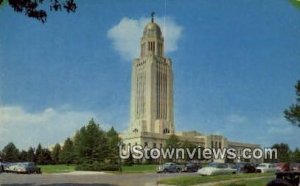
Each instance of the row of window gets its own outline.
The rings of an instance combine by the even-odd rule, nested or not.
[[[141,55],[142,57],[146,55],[146,50],[147,50],[148,48],[148,51],[154,54],[155,54],[156,48],[156,43],[154,41],[149,41],[148,44],[147,42],[148,46],[147,49],[146,49],[146,43],[143,43],[141,46]],[[162,43],[158,43],[157,45],[158,49],[157,54],[158,56],[162,56],[163,52],[163,45]]]
[[[157,70],[156,77],[156,82],[157,90],[156,96],[157,104],[157,109],[156,118],[159,119],[166,119],[167,117],[167,95],[168,81],[167,74],[162,72],[159,70]]]
[[[220,142],[216,141],[211,141],[211,148],[222,148],[222,143],[219,141]]]
[[[140,73],[137,75],[136,90],[136,114],[137,118],[142,118],[144,116],[145,110],[145,86],[146,76],[145,71],[144,73]]]

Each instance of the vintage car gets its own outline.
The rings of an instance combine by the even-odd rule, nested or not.
[[[157,168],[157,173],[161,173],[164,172],[162,173],[173,172],[171,173],[177,172],[181,172],[182,169],[180,165],[177,164],[172,162],[169,162],[162,165],[159,165]]]
[[[203,167],[201,166],[200,162],[194,161],[190,161],[189,163],[188,161],[182,170],[182,172],[196,172],[201,168]]]
[[[256,168],[256,172],[261,173],[265,173],[269,172],[273,173],[276,172],[276,168],[274,164],[268,163],[263,163],[259,164]]]
[[[256,172],[256,166],[254,164],[247,162],[240,162],[235,164],[237,169],[237,172],[240,173],[252,173]]]
[[[34,173],[39,174],[41,173],[41,169],[40,168],[36,166],[34,162],[18,162],[16,163],[8,163],[4,166],[4,170],[5,172],[20,173],[25,173],[29,174]]]
[[[218,163],[214,162],[216,163],[211,163],[206,167],[202,167],[204,168],[199,169],[197,173],[201,175],[214,175],[229,174],[233,174],[237,173],[237,169],[236,167],[231,165],[232,164],[222,163]]]

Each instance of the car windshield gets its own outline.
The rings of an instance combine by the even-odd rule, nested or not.
[[[265,164],[262,164],[258,165],[258,167],[267,167],[267,165]]]
[[[210,162],[209,167],[222,168],[227,168],[227,165],[222,163],[211,163]]]

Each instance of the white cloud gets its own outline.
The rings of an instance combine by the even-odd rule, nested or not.
[[[149,22],[149,18],[131,19],[126,17],[121,19],[119,23],[108,30],[107,36],[112,40],[114,49],[120,54],[123,59],[130,61],[139,56],[140,39],[145,26]],[[177,50],[178,46],[178,41],[182,34],[182,27],[177,24],[173,19],[169,17],[163,18],[158,17],[154,19],[160,26],[162,30],[164,36],[165,42],[165,51],[168,53]]]
[[[75,132],[88,122],[93,117],[97,123],[99,121],[94,113],[85,111],[73,111],[69,109],[63,108],[56,109],[52,108],[48,108],[40,112],[33,113],[25,111],[22,107],[16,106],[2,106],[0,109],[0,149],[2,149],[6,144],[10,142],[14,142],[17,147],[22,149],[26,149],[30,146],[36,146],[40,142],[43,146],[47,146],[55,143],[64,141],[68,137],[72,136]],[[100,123],[101,128],[107,128],[107,126]]]

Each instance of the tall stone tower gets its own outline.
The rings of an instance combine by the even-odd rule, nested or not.
[[[172,61],[164,56],[164,39],[159,25],[154,22],[153,13],[151,22],[146,25],[144,29],[140,44],[140,57],[134,60],[132,64],[131,96],[131,105],[130,128],[131,132],[137,133],[146,132],[163,134],[174,133],[173,104],[173,82]]]

